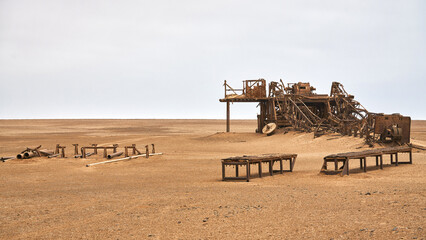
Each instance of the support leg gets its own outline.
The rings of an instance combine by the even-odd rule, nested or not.
[[[225,178],[225,164],[226,163],[222,162],[222,178],[223,182]]]
[[[227,102],[226,105],[226,132],[230,132],[230,102]]]
[[[259,162],[258,165],[259,177],[262,178],[262,162]]]
[[[390,159],[392,165],[393,163],[393,154],[390,154]]]
[[[349,159],[346,158],[344,162],[344,168],[343,166],[342,176],[345,175],[349,175]]]
[[[380,155],[380,169],[383,169],[383,155]]]
[[[323,172],[327,170],[327,161],[324,157],[323,167],[322,165],[321,172]]]
[[[398,153],[395,153],[395,159],[396,163],[395,161],[397,167],[398,165]]]
[[[294,172],[293,171],[295,165],[296,159],[298,157],[293,157],[292,160],[290,172]]]
[[[409,163],[412,164],[412,151],[410,148],[409,157]]]
[[[78,144],[72,144],[74,147],[74,155],[78,155]]]
[[[337,159],[334,159],[335,171],[339,170],[338,169],[338,163]]]
[[[272,161],[273,160],[269,161],[269,168],[270,176],[273,176],[273,168]]]
[[[365,173],[367,170],[366,161],[366,157],[364,157],[363,160],[363,169]]]
[[[247,160],[246,164],[246,168],[247,182],[249,182],[250,178],[250,164]]]
[[[378,164],[378,160],[379,156],[376,156],[376,166],[380,165]]]
[[[283,174],[283,161],[284,160],[280,159],[280,174]]]
[[[236,167],[235,171],[236,177],[239,177],[239,165],[235,165],[235,169]]]
[[[358,159],[360,160],[360,169],[363,169],[363,159],[362,158]]]

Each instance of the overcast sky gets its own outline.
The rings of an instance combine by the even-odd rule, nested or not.
[[[329,93],[332,80],[341,82],[350,93],[370,111],[408,115],[415,119],[426,119],[426,1],[403,0],[399,1],[381,0],[340,1],[314,0],[276,1],[199,1],[119,1],[61,0],[43,1],[0,0],[0,118],[212,118],[216,119],[225,118],[225,104],[218,101],[223,95],[223,80],[227,79],[231,86],[242,87],[241,80],[264,78],[268,81],[309,82],[317,88],[317,93]],[[231,107],[231,118],[256,118],[256,104],[235,103]]]

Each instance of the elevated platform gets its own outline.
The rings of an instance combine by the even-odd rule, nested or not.
[[[388,154],[390,155],[390,164],[395,164],[396,167],[399,164],[412,164],[412,148],[409,146],[401,146],[397,147],[392,147],[376,149],[369,150],[357,152],[350,152],[334,154],[324,157],[324,162],[322,167],[321,172],[327,172],[327,164],[332,161],[335,165],[336,172],[340,168],[338,167],[339,161],[343,163],[341,175],[349,175],[349,160],[354,159],[360,159],[360,168],[365,172],[367,171],[367,167],[366,160],[367,157],[376,157],[376,166],[380,166],[380,169],[383,169],[383,155]],[[398,159],[398,153],[409,153],[409,162],[400,162]],[[395,154],[395,162],[393,157]]]
[[[298,154],[262,154],[264,155],[250,156],[245,155],[241,156],[233,157],[222,159],[222,181],[229,180],[245,180],[249,182],[251,175],[250,165],[257,164],[258,166],[258,175],[261,179],[263,173],[262,170],[262,163],[269,164],[269,175],[272,176],[274,172],[273,167],[275,162],[280,162],[280,170],[275,171],[282,174],[285,172],[292,172],[293,170],[297,155]],[[235,177],[226,177],[225,173],[227,166],[235,166]],[[246,166],[246,175],[242,177],[239,176],[239,166]],[[283,161],[289,161],[289,170],[283,170]]]
[[[240,98],[237,97],[233,98],[227,98],[219,99],[220,102],[265,102],[269,101],[269,98]]]
[[[310,102],[315,103],[324,102],[324,103],[329,101],[331,102],[335,102],[327,95],[311,95],[307,96],[303,95],[286,95],[279,97],[271,97],[255,98],[251,98],[240,95],[235,95],[237,96],[232,96],[220,99],[218,100],[221,102],[265,102],[273,100],[280,101],[285,101],[285,98],[294,97],[298,98],[306,102]]]

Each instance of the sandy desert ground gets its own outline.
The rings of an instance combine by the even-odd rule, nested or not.
[[[0,120],[0,156],[16,155],[26,147],[41,145],[52,150],[57,143],[67,146],[66,151],[68,158],[37,158],[0,163],[0,238],[5,239],[426,239],[426,152],[416,151],[413,155],[414,161],[412,165],[389,166],[389,157],[384,158],[386,165],[384,170],[377,170],[372,158],[368,159],[369,171],[364,173],[351,166],[353,170],[349,176],[319,174],[323,157],[328,154],[357,150],[364,145],[360,138],[329,135],[314,139],[312,134],[293,132],[278,134],[269,137],[254,133],[256,122],[251,120],[232,121],[231,133],[223,133],[225,125],[223,120]],[[258,154],[263,153],[298,153],[294,172],[260,178],[253,178],[251,182],[221,182],[221,158],[245,154]],[[157,151],[165,155],[88,167],[85,164],[103,160],[101,154],[85,159],[73,159],[73,143],[84,145],[95,143],[106,145],[116,143],[122,146],[134,143],[142,150],[145,144],[155,143]],[[412,121],[412,142],[426,145],[426,121]],[[402,161],[408,158],[407,154],[402,154]]]

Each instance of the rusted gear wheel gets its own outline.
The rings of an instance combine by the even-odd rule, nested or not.
[[[265,125],[263,129],[262,128],[262,133],[267,134],[268,136],[272,135],[275,131],[277,127],[278,126],[274,123],[270,123],[266,125]]]

